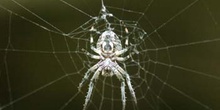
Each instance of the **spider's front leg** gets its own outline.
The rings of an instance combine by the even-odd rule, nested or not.
[[[115,52],[115,55],[118,56],[123,54],[128,51],[128,36],[125,41],[125,48],[121,50]]]
[[[115,54],[117,56],[121,55],[128,51],[128,48],[125,48],[119,51],[116,51]]]
[[[128,37],[125,42],[125,48],[119,51],[116,51],[115,53],[116,57],[114,59],[118,61],[125,61],[130,58],[135,54],[136,54],[140,53],[135,49],[133,49],[133,51],[128,55],[124,57],[118,57],[128,51]]]
[[[97,60],[99,59],[103,59],[103,57],[98,55],[95,55],[90,53],[84,49],[82,49],[83,53],[94,59],[98,59]]]
[[[95,49],[93,37],[94,36],[90,35],[90,44],[91,50],[92,50],[96,53],[100,55],[101,55],[101,50],[100,50],[96,48]]]
[[[98,78],[99,75],[102,69],[102,67],[99,67],[94,74],[90,81],[89,87],[85,101],[84,105],[83,110],[86,110],[87,106],[91,96],[93,90],[94,84]]]
[[[125,61],[132,57],[135,53],[133,51],[132,53],[124,57],[117,57],[117,55],[114,59],[121,62],[124,61]]]

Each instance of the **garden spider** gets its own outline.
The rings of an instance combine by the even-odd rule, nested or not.
[[[128,51],[128,47],[124,48],[122,48],[121,42],[117,35],[111,30],[105,30],[100,36],[96,44],[96,49],[93,45],[93,37],[91,36],[90,40],[91,48],[94,52],[98,54],[99,55],[95,55],[88,52],[84,49],[83,48],[84,53],[94,59],[100,60],[100,61],[90,68],[88,70],[85,74],[78,88],[80,92],[81,88],[86,80],[88,79],[91,73],[91,72],[95,72],[90,80],[89,89],[85,100],[84,109],[82,110],[85,110],[89,101],[93,90],[94,84],[99,77],[100,73],[104,76],[108,76],[110,77],[114,75],[121,81],[121,95],[123,107],[122,110],[126,109],[125,108],[126,103],[125,88],[125,81],[126,81],[130,92],[133,99],[136,104],[137,102],[134,90],[131,84],[130,77],[128,73],[120,67],[117,61],[121,62],[126,60],[130,58],[133,53],[124,57],[120,57],[120,55],[121,55]],[[128,39],[126,39],[125,44],[127,47],[128,45]]]
[[[100,74],[107,77],[112,77],[114,74],[121,82],[121,92],[122,106],[122,110],[125,110],[126,101],[125,90],[125,82],[127,83],[130,93],[136,105],[137,101],[134,90],[131,84],[131,80],[129,75],[125,70],[121,68],[117,62],[121,62],[125,61],[131,57],[135,52],[133,52],[128,55],[124,57],[120,57],[122,55],[128,51],[128,37],[125,41],[125,48],[122,48],[121,40],[119,38],[110,26],[110,24],[107,19],[107,17],[113,17],[112,13],[108,13],[104,5],[102,0],[102,7],[101,11],[102,15],[99,17],[101,18],[95,17],[97,22],[100,20],[104,20],[107,24],[107,29],[104,30],[99,37],[99,38],[96,44],[96,48],[94,45],[93,37],[91,34],[90,41],[90,46],[91,50],[95,52],[97,55],[92,54],[88,52],[84,49],[82,49],[85,54],[93,59],[100,60],[95,65],[88,69],[88,70],[85,74],[81,82],[78,87],[79,91],[81,91],[81,89],[85,82],[89,77],[92,72],[95,72],[90,80],[89,86],[87,94],[85,101],[83,110],[85,110],[91,97],[92,92],[94,87],[94,84],[99,77]],[[97,32],[97,30],[92,26],[90,30],[90,31],[94,31]],[[126,27],[124,32],[128,33],[128,29]]]

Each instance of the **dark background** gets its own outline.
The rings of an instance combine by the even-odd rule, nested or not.
[[[220,110],[220,57],[220,36],[220,30],[219,26],[220,18],[220,9],[218,0],[117,0],[104,0],[106,6],[110,6],[122,8],[118,10],[114,8],[107,7],[107,9],[117,17],[123,20],[137,21],[139,18],[139,24],[147,33],[142,43],[137,47],[141,54],[134,56],[135,61],[141,63],[138,65],[129,66],[130,59],[127,64],[127,70],[131,77],[132,81],[138,100],[137,107],[133,104],[128,90],[126,88],[127,103],[126,110],[210,110]],[[88,57],[78,52],[83,48],[89,49],[89,36],[80,34],[71,39],[61,34],[68,33],[82,25],[91,18],[77,10],[58,0],[17,0],[17,3],[10,0],[1,0],[0,5],[0,105],[3,110],[57,110],[61,109],[68,110],[81,110],[83,106],[88,87],[88,83],[83,87],[82,92],[78,92],[77,88],[84,74],[88,69],[96,60],[89,59]],[[95,110],[99,109],[108,110],[120,110],[121,106],[120,83],[115,76],[106,78],[100,76],[91,100],[88,110]],[[101,0],[67,0],[65,1],[84,12],[92,16],[98,16],[101,6]],[[140,14],[130,13],[121,9],[126,9],[144,13],[140,20]],[[25,9],[20,6],[27,7]]]

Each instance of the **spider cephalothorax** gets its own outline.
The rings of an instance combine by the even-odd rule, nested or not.
[[[88,102],[90,99],[91,95],[94,85],[95,82],[98,78],[100,74],[107,77],[107,76],[111,76],[116,75],[116,76],[121,82],[121,91],[123,106],[123,110],[125,109],[125,103],[126,99],[125,94],[125,81],[126,81],[132,97],[134,99],[135,103],[137,103],[135,94],[130,81],[130,77],[128,73],[123,69],[121,68],[117,62],[121,62],[127,60],[132,55],[124,56],[126,57],[121,57],[124,53],[128,51],[128,47],[122,48],[122,45],[120,40],[118,36],[111,30],[105,30],[100,36],[96,44],[96,47],[94,47],[93,42],[94,44],[93,37],[92,35],[90,39],[91,46],[90,46],[92,51],[93,50],[97,55],[92,54],[88,52],[85,50],[83,50],[86,54],[87,55],[94,59],[100,60],[100,61],[90,68],[86,73],[79,86],[79,90],[80,90],[84,82],[88,79],[91,72],[94,72],[94,74],[91,79],[90,81],[89,88],[86,98],[84,106],[84,110],[86,109]],[[128,44],[128,39],[127,38],[125,42],[126,47]]]

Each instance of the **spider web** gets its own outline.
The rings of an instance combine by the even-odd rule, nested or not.
[[[137,97],[137,105],[134,104],[126,85],[126,110],[212,110],[218,110],[220,99],[220,82],[219,67],[220,63],[219,58],[220,38],[218,6],[218,0],[190,0],[186,1],[166,0],[126,0],[116,1],[104,0],[107,10],[115,16],[109,21],[125,48],[125,38],[129,38],[129,47],[134,48],[124,55],[135,52],[132,58],[119,64],[127,71],[131,78],[131,81]],[[94,36],[95,43],[105,26],[101,21],[94,26],[99,30],[92,34],[90,30],[95,21],[95,17],[100,16],[101,0],[86,1],[62,0],[53,1],[35,0],[30,1],[26,0],[0,0],[0,17],[1,21],[0,40],[0,110],[46,110],[50,109],[59,110],[81,110],[83,106],[88,87],[88,81],[83,87],[80,93],[77,88],[85,72],[98,61],[90,58],[82,52],[82,48],[92,53],[89,41],[90,35]],[[115,110],[122,109],[120,87],[120,83],[116,77],[100,77],[95,87],[87,110]]]

